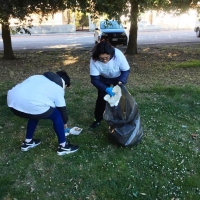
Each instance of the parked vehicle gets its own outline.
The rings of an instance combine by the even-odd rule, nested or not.
[[[200,37],[200,27],[195,27],[194,30],[196,32],[196,36],[199,37]]]
[[[200,37],[200,18],[198,19],[197,19],[194,30],[196,32],[196,36],[199,37]]]
[[[96,29],[95,27],[94,35],[94,39],[95,43],[96,44],[103,40],[109,41],[112,45],[119,45],[117,44],[127,45],[128,39],[128,37],[125,30],[127,28],[125,27],[124,27],[116,21],[112,20],[107,20],[109,21],[100,21],[99,25]]]

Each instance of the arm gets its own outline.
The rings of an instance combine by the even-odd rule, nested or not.
[[[90,78],[91,76],[91,83],[98,89],[104,91],[106,90],[107,86],[100,81],[100,76],[92,76],[91,74]]]
[[[128,83],[127,82],[130,71],[130,67],[128,62],[125,56],[122,52],[118,50],[119,51],[115,51],[117,52],[118,59],[119,57],[120,67],[121,74],[118,78],[118,81],[124,84]]]
[[[126,70],[128,71],[121,71],[121,75],[119,76],[118,81],[124,84],[128,83],[127,82],[128,77],[130,72],[130,70]]]
[[[68,116],[66,108],[66,106],[62,106],[64,107],[57,107],[57,108],[60,112],[63,120],[64,126],[64,128],[67,128]]]
[[[98,89],[104,91],[111,96],[114,96],[115,94],[116,93],[112,92],[112,87],[109,87],[102,83],[100,80],[99,76],[91,76],[91,81],[94,86]]]
[[[91,58],[90,61],[90,71],[91,83],[99,90],[105,91],[107,87],[104,83],[101,82],[100,78],[100,74],[99,70],[95,64],[95,60],[94,62]]]

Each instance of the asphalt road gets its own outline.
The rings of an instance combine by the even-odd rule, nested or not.
[[[62,48],[92,48],[94,45],[93,32],[78,32],[74,33],[59,34],[43,35],[17,35],[11,36],[13,50],[37,49],[41,49]],[[200,43],[200,38],[197,38],[195,32],[192,30],[187,30],[165,31],[156,31],[158,30],[152,31],[139,31],[138,34],[138,40],[137,38],[138,45],[151,44],[174,43],[192,42],[196,42]],[[3,42],[1,37],[0,42],[0,50],[3,50]]]

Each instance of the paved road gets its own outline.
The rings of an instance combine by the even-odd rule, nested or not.
[[[16,35],[12,36],[12,44],[13,50],[32,49],[40,49],[63,48],[81,48],[85,47],[92,48],[94,45],[93,32],[77,32],[75,33],[58,34],[46,35]],[[176,31],[139,31],[138,34],[138,45],[149,44],[172,43],[192,42],[196,42],[200,43],[200,38],[197,38],[195,32],[192,30],[178,30]],[[3,42],[1,37],[0,42],[0,50],[3,50]]]

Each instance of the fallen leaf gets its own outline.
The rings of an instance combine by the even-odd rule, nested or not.
[[[191,134],[192,138],[193,139],[197,139],[198,135],[199,134]]]
[[[179,165],[180,165],[184,163],[184,159],[178,164]]]
[[[129,188],[126,188],[127,190],[131,188],[131,184],[127,187]]]

